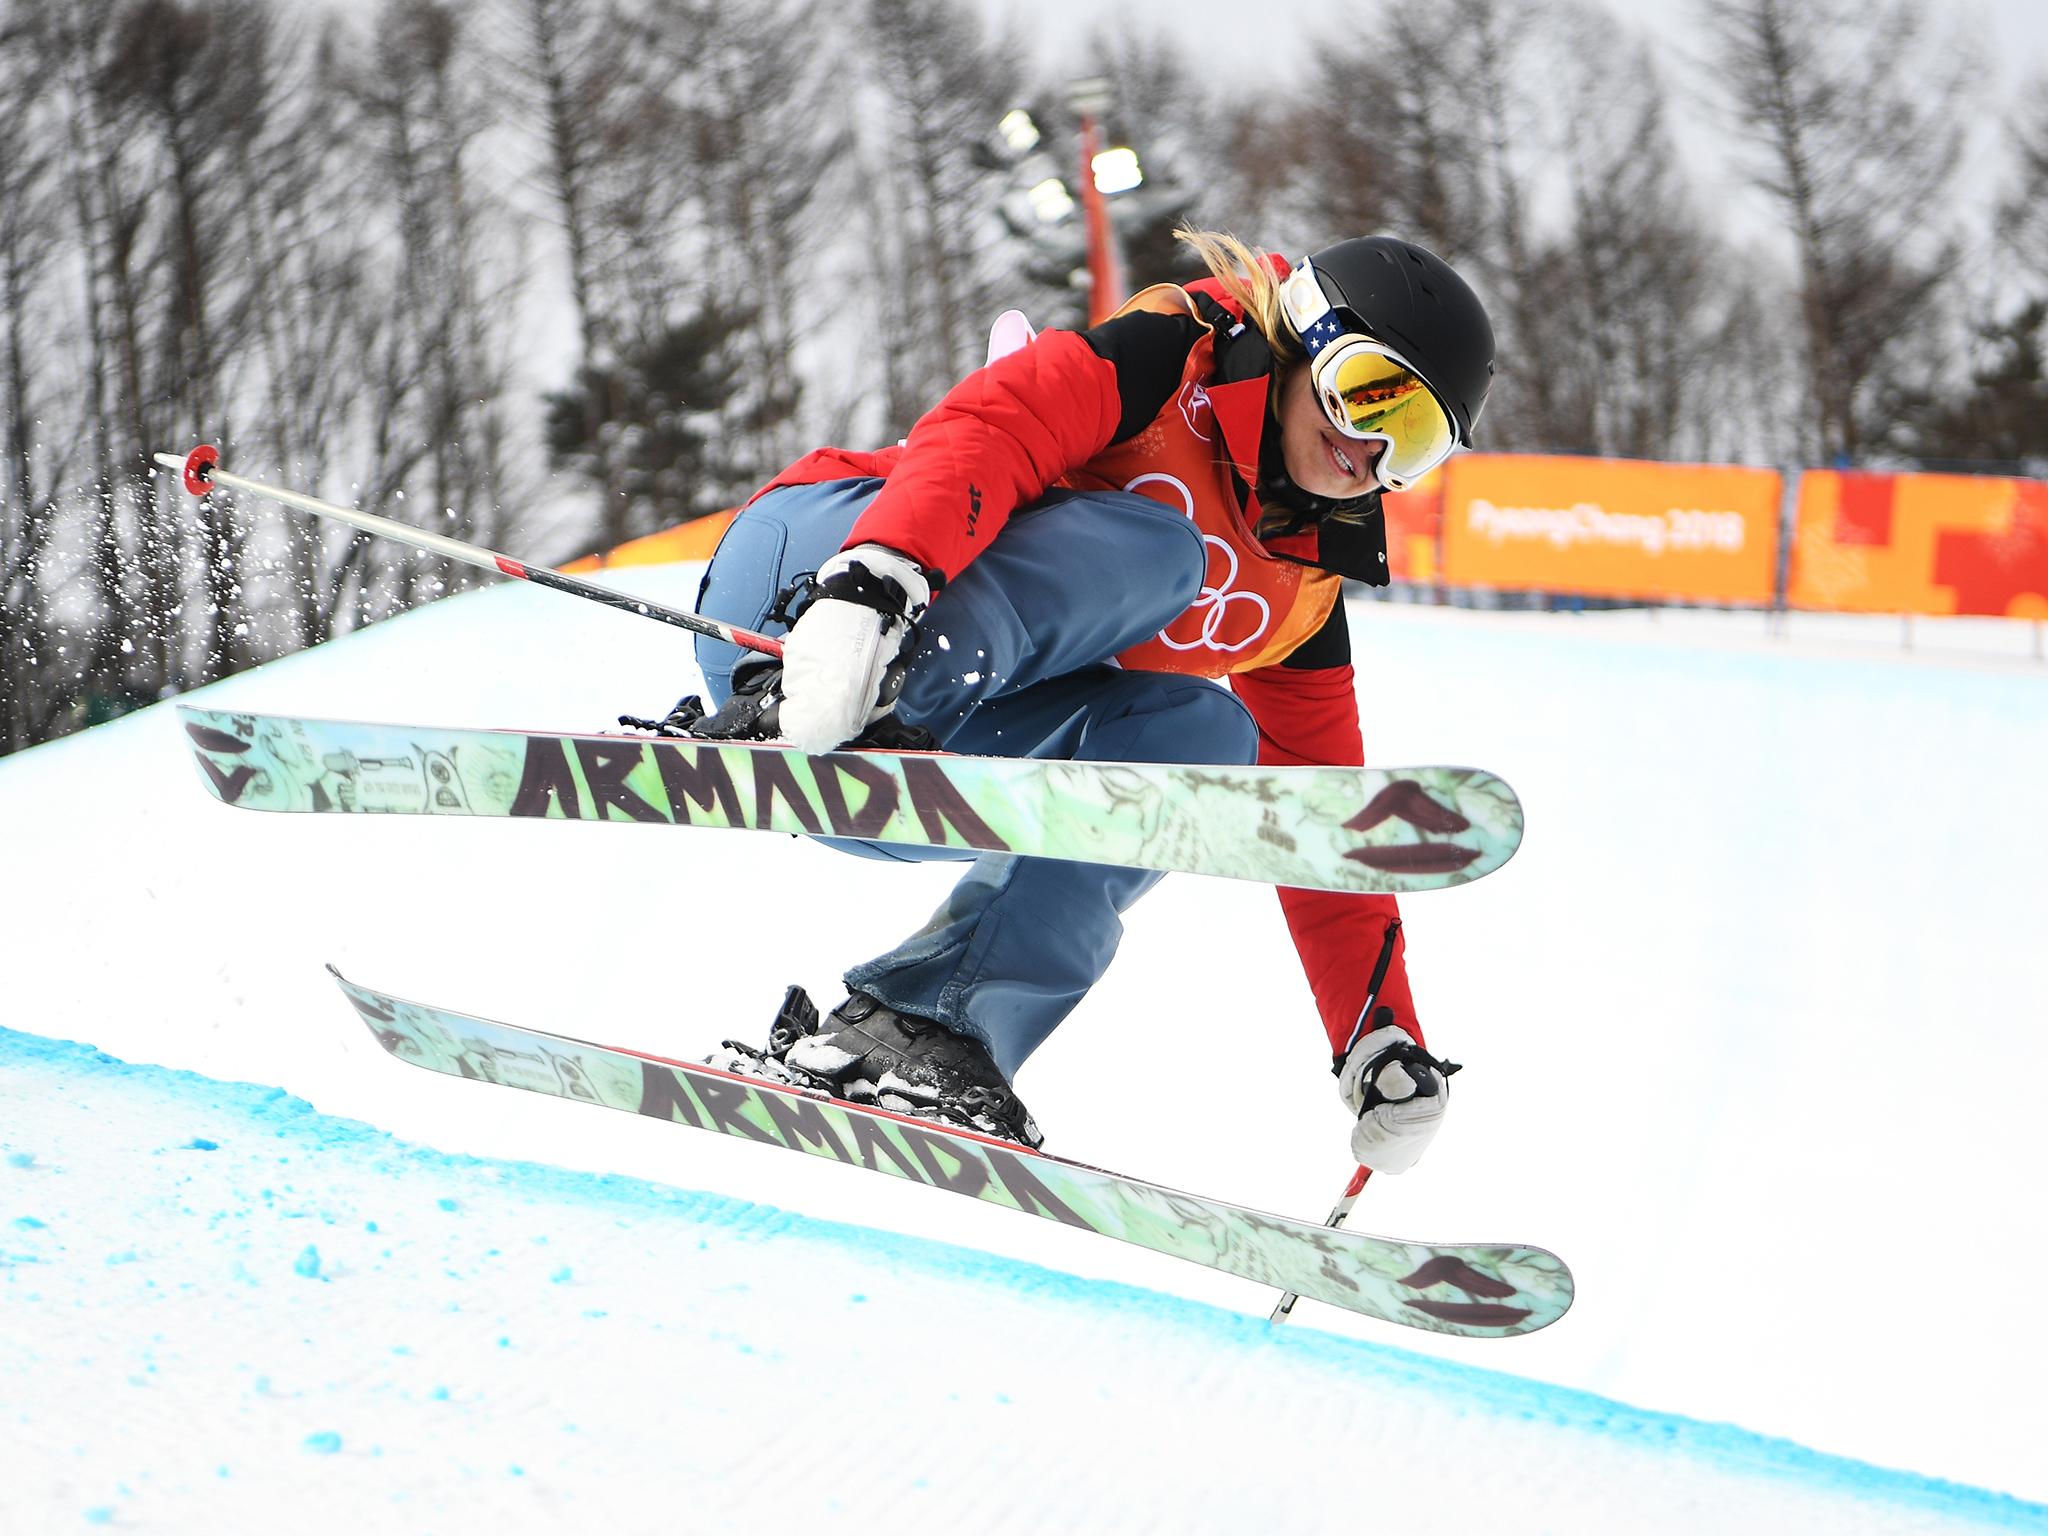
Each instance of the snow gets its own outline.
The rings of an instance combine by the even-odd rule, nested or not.
[[[852,1052],[814,1037],[799,1041],[791,1048],[786,1057],[793,1066],[821,1077],[835,1078],[856,1059]],[[886,1077],[882,1087],[891,1086]]]
[[[1354,635],[1374,760],[1478,762],[1509,777],[1529,810],[1528,844],[1506,869],[1471,887],[1406,902],[1413,975],[1434,1049],[1464,1062],[1444,1133],[1415,1172],[1368,1185],[1352,1223],[1402,1236],[1537,1241],[1573,1262],[1581,1299],[1561,1324],[1523,1340],[1458,1342],[1382,1326],[1306,1302],[1274,1330],[1270,1294],[1225,1276],[859,1170],[403,1068],[370,1040],[320,967],[423,1001],[682,1057],[763,1032],[789,980],[836,1000],[836,974],[922,922],[954,872],[845,858],[800,840],[640,828],[248,815],[205,798],[165,707],[0,762],[11,871],[0,904],[9,971],[0,1050],[0,1529],[570,1529],[892,1528],[936,1519],[988,1529],[1468,1529],[1506,1516],[1527,1529],[2048,1530],[2030,1280],[2047,1265],[2038,925],[2048,829],[2030,810],[2048,748],[2048,678],[2026,626],[1795,619],[1783,635],[1752,614],[1488,615],[1355,602]],[[1346,1123],[1299,972],[1269,891],[1177,876],[1131,913],[1119,964],[1019,1080],[1053,1151],[1269,1209],[1321,1214],[1344,1185]],[[684,636],[518,584],[462,596],[203,692],[203,703],[370,719],[595,728],[695,687]],[[688,603],[696,568],[612,573],[651,600]]]

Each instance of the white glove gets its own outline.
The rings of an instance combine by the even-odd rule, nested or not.
[[[870,542],[845,550],[821,566],[817,574],[817,596],[803,611],[784,641],[779,730],[788,741],[808,752],[830,751],[856,736],[893,705],[894,688],[884,699],[884,685],[909,640],[912,625],[930,603],[930,586],[922,568],[899,552]]]
[[[1382,1173],[1404,1173],[1416,1163],[1439,1128],[1448,1105],[1448,1076],[1460,1068],[1430,1056],[1407,1032],[1387,1022],[1359,1039],[1347,1056],[1339,1073],[1340,1092],[1347,1107],[1358,1117],[1351,1135],[1351,1151],[1360,1165]]]

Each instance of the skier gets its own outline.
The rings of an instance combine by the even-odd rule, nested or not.
[[[1493,375],[1494,337],[1481,301],[1445,262],[1388,236],[1344,240],[1293,266],[1226,233],[1180,230],[1210,272],[1204,280],[1149,288],[1086,332],[1046,331],[968,375],[892,449],[813,451],[764,487],[731,525],[708,568],[698,606],[708,616],[786,638],[782,661],[702,637],[696,645],[713,712],[683,707],[670,723],[704,737],[785,739],[813,752],[853,743],[1043,758],[1206,763],[1364,763],[1341,580],[1388,581],[1381,488],[1405,489],[1470,441]],[[844,974],[849,996],[825,1019],[792,987],[766,1047],[742,1062],[859,1101],[949,1116],[1036,1147],[1041,1136],[1012,1086],[1016,1072],[1104,972],[1121,938],[1121,914],[1160,877],[1137,869],[981,854],[919,933]],[[1385,1173],[1412,1167],[1443,1120],[1451,1065],[1427,1053],[1410,994],[1399,913],[1393,897],[1280,889],[1279,896],[1328,1036],[1357,1161]]]

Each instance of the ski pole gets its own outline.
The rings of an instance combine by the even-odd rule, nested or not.
[[[216,485],[245,492],[282,505],[345,523],[364,531],[458,561],[653,619],[772,656],[782,655],[781,640],[640,598],[548,568],[517,561],[496,552],[373,514],[332,504],[310,496],[256,482],[218,469],[219,450],[211,445],[199,445],[183,458],[165,452],[153,455],[158,464],[181,473],[185,490],[198,497]]]
[[[1348,1216],[1370,1175],[1371,1169],[1361,1166],[1356,1170],[1342,1197],[1338,1201],[1324,1225],[1333,1229],[1340,1227]],[[1287,1321],[1298,1298],[1297,1293],[1288,1292],[1281,1297],[1269,1318],[1274,1324]]]

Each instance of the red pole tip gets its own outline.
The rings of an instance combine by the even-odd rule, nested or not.
[[[194,449],[187,457],[183,469],[183,483],[188,492],[195,496],[204,496],[210,489],[210,469],[219,462],[220,454],[217,446],[202,444]]]

